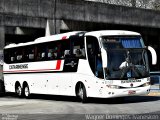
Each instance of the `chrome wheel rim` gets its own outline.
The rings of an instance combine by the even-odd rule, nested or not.
[[[20,96],[22,91],[20,86],[18,86],[16,90],[17,95]]]
[[[79,93],[79,95],[82,100],[83,98],[83,90],[80,86]]]
[[[29,95],[29,88],[27,87],[25,87],[25,91],[24,92],[26,97],[30,96]]]

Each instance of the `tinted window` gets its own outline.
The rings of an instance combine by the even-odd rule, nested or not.
[[[17,63],[26,62],[43,61],[53,60],[69,58],[73,57],[80,58],[85,58],[84,40],[83,38],[75,37],[77,38],[73,38],[65,40],[52,41],[52,42],[41,43],[33,45],[28,45],[23,47],[19,47],[15,48],[5,49],[5,62],[8,63]]]
[[[91,36],[87,36],[86,38],[87,46],[88,62],[89,60],[90,67],[95,76],[99,78],[104,78],[103,74],[102,61],[100,50],[99,43],[98,44],[98,39],[95,37]]]

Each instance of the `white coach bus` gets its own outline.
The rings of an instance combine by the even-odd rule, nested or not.
[[[13,44],[7,45],[4,49],[4,76],[5,88],[6,92],[15,92],[18,96],[22,96],[28,97],[32,94],[46,94],[57,95],[76,96],[80,98],[82,102],[86,101],[88,97],[105,98],[121,97],[126,96],[139,95],[148,94],[150,90],[150,81],[149,66],[147,54],[147,50],[151,51],[152,59],[152,64],[156,64],[157,58],[155,51],[152,47],[146,47],[140,34],[135,32],[125,31],[107,30],[102,31],[83,32],[72,32],[55,35],[44,37],[39,38],[32,42]]]

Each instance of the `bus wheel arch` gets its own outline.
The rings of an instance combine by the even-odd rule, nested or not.
[[[83,103],[87,102],[87,94],[85,85],[81,82],[78,82],[76,85],[75,89],[76,95],[81,101]]]
[[[23,96],[22,95],[22,88],[20,82],[16,81],[15,86],[15,94],[19,97]]]
[[[23,89],[22,90],[24,91],[22,91],[25,98],[29,98],[30,96],[30,91],[28,83],[25,81],[23,83]]]

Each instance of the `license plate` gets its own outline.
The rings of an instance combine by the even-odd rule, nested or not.
[[[129,95],[136,94],[136,91],[132,90],[129,90],[128,93]]]

